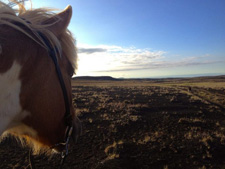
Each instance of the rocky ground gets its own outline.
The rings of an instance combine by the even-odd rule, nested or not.
[[[209,168],[225,168],[225,79],[204,82],[203,84],[202,80],[196,82],[192,80],[182,81],[169,80],[161,82],[157,81],[115,81],[109,82],[77,81],[73,82],[73,100],[78,114],[83,124],[83,134],[79,139],[76,145],[70,147],[69,155],[63,168],[72,169],[159,169],[178,168],[186,169]],[[0,143],[0,168],[5,169],[12,168],[16,169],[25,168],[29,169],[28,149],[20,146],[14,139],[9,138]],[[36,168],[51,169],[59,167],[59,156],[55,156],[49,159],[46,155],[34,156]]]

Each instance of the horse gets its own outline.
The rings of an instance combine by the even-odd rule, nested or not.
[[[42,152],[59,152],[68,151],[69,140],[76,140],[81,133],[81,125],[73,106],[72,95],[71,78],[77,69],[77,56],[76,41],[68,28],[72,15],[72,7],[68,5],[62,12],[56,13],[51,9],[42,8],[36,9],[26,9],[25,4],[25,0],[20,1],[11,1],[8,5],[0,1],[0,134],[2,138],[11,134],[32,148],[34,154]]]

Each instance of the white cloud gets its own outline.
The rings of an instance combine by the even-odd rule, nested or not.
[[[155,51],[148,49],[140,49],[133,47],[127,47],[104,45],[90,46],[92,45],[78,45],[79,56],[78,67],[79,65],[78,71],[78,75],[95,75],[95,73],[100,73],[100,72],[104,73],[113,72],[122,72],[142,70],[155,69],[169,68],[182,67],[186,67],[194,65],[202,65],[218,63],[218,61],[211,61],[206,59],[211,55],[207,54],[203,56],[195,57],[189,57],[177,59],[176,60],[168,58],[167,52],[163,51]]]
[[[125,69],[125,70],[129,67],[134,67],[148,63],[150,63],[154,60],[162,59],[165,52],[163,51],[152,51],[148,49],[138,49],[134,47],[122,47],[118,46],[100,45],[96,46],[86,45],[79,45],[78,48],[78,54],[79,58],[78,65],[79,67],[78,72],[79,74],[79,72],[83,74],[86,72],[91,72],[89,71],[96,72],[104,71],[107,72],[113,70],[121,70]]]

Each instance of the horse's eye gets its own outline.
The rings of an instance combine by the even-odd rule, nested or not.
[[[75,73],[70,73],[70,77],[72,77],[74,74]]]

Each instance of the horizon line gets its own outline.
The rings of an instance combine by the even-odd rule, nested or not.
[[[148,79],[163,78],[189,78],[200,77],[204,77],[213,76],[211,77],[218,76],[225,76],[225,73],[205,73],[203,74],[195,74],[179,75],[168,75],[160,76],[144,77],[119,77],[107,76],[101,75],[103,76],[96,76],[86,75],[82,76],[78,75],[73,76],[72,78],[81,77],[110,77],[116,79]]]

